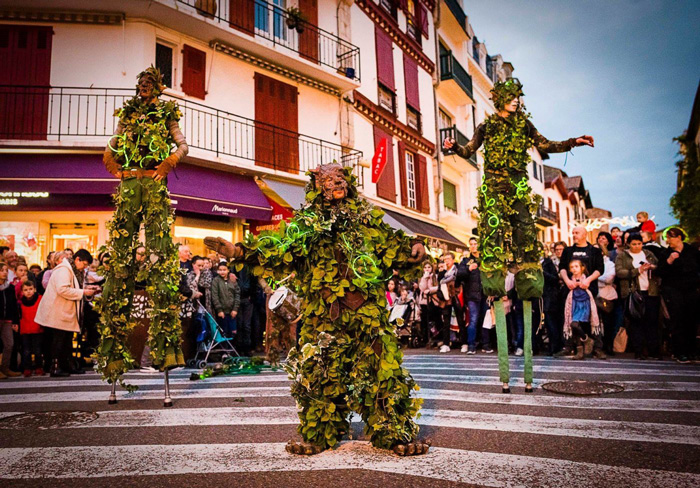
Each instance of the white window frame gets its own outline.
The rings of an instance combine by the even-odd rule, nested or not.
[[[447,211],[454,214],[459,214],[459,187],[460,186],[445,178],[443,178],[443,208]],[[455,209],[446,206],[445,201],[444,194],[445,196],[444,187],[444,183],[448,183],[452,185],[455,189]]]
[[[405,151],[405,160],[404,162],[406,170],[407,190],[407,203],[409,208],[417,209],[417,197],[415,173],[415,155],[409,151]]]

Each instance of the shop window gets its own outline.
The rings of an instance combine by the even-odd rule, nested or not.
[[[378,84],[378,97],[379,105],[392,113],[395,113],[395,93],[381,84]]]
[[[407,125],[412,128],[421,133],[421,113],[409,106],[407,106]]]
[[[444,208],[457,214],[458,209],[457,204],[457,187],[452,183],[448,181],[443,179],[443,194]]]
[[[163,80],[166,87],[172,87],[173,69],[173,48],[161,42],[156,42],[156,60],[155,65],[159,70],[163,76]]]

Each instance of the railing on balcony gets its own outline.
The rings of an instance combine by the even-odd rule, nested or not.
[[[443,143],[446,138],[451,138],[455,140],[459,145],[465,145],[469,142],[469,138],[460,131],[453,124],[453,126],[441,129],[440,130],[440,146],[441,148]],[[478,166],[476,154],[472,154],[468,160],[475,168]],[[447,155],[456,154],[453,150],[448,150],[443,153]]]
[[[542,221],[547,221],[551,225],[556,224],[559,220],[559,214],[555,211],[545,207],[544,205],[540,204],[537,210],[537,215],[538,219]]]
[[[238,0],[234,2],[227,0],[177,0],[177,2],[194,8],[198,14],[224,24],[233,29],[270,42],[274,48],[282,48],[298,53],[302,58],[328,67],[351,79],[360,81],[360,48],[309,22],[300,21],[299,30],[287,26],[293,21],[285,9],[271,4],[264,0]]]
[[[440,54],[440,60],[441,80],[447,80],[454,79],[456,82],[469,97],[473,100],[473,93],[472,78],[458,61],[454,57],[451,52],[450,52]]]
[[[337,161],[346,166],[353,166],[361,184],[362,172],[359,164],[363,152],[345,148],[338,144],[298,133],[178,97],[163,94],[162,99],[176,99],[183,115],[179,123],[190,147],[210,152],[218,157],[227,156],[253,161],[256,165],[294,174],[302,174],[322,163]],[[105,138],[98,142],[105,144],[117,127],[117,118],[113,115],[136,90],[130,89],[63,87],[32,87],[0,86],[0,140],[34,140],[61,141],[67,138]]]
[[[462,28],[466,30],[466,15],[458,1],[459,0],[445,0],[446,3],[449,9],[452,13],[455,18]]]

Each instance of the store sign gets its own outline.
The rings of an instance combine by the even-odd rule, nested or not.
[[[388,140],[384,137],[379,143],[376,148],[374,156],[372,160],[372,183],[377,183],[387,163],[388,147]]]
[[[290,220],[293,216],[293,212],[289,208],[281,206],[274,201],[269,199],[270,204],[272,208],[272,215],[270,221],[250,221],[250,232],[254,235],[258,235],[260,232],[268,230],[276,230],[281,222]]]
[[[234,215],[238,214],[239,209],[237,208],[222,207],[222,206],[216,204],[212,206],[211,212],[216,212],[221,213],[225,215]]]
[[[50,196],[48,192],[0,192],[0,206],[15,206],[21,203],[20,199],[29,198],[47,198]]]

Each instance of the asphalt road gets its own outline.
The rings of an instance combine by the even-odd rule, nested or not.
[[[455,351],[445,355],[423,350],[407,350],[404,363],[422,387],[418,395],[424,398],[420,436],[432,438],[433,447],[428,455],[406,459],[371,448],[364,438],[359,418],[353,422],[352,440],[344,441],[340,447],[313,457],[292,456],[284,451],[284,442],[296,438],[296,411],[284,372],[189,381],[189,369],[173,372],[171,382],[174,408],[162,408],[162,377],[157,374],[130,373],[128,380],[140,387],[133,395],[120,390],[118,405],[107,405],[109,389],[94,373],[62,379],[48,377],[0,381],[0,487],[46,486],[51,487],[99,486],[104,487],[321,487],[357,486],[372,487],[532,486],[537,487],[700,487],[700,366],[626,359],[575,361],[535,357],[535,394],[525,394],[522,382],[522,358],[511,357],[511,395],[501,395],[495,355],[466,356]],[[623,386],[626,391],[604,396],[578,397],[553,394],[540,388],[546,382],[577,379],[610,382]],[[75,418],[58,415],[43,418],[38,426],[14,416],[35,412],[89,412]]]

